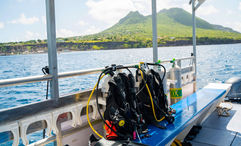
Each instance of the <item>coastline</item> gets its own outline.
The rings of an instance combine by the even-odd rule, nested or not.
[[[129,49],[146,48],[150,48],[153,46],[140,46],[127,48],[122,45],[119,44],[123,43],[126,44],[126,42],[108,42],[108,44],[113,44],[118,43],[119,45],[120,46],[109,47],[112,49],[106,48],[100,48],[96,49],[92,48],[75,48],[76,49],[70,48],[62,48],[61,43],[57,43],[58,53],[72,52],[87,51],[91,51],[106,50],[110,50]],[[23,49],[20,49],[19,51],[3,53],[4,52],[0,52],[0,56],[4,56],[19,55],[38,54],[43,54],[47,53],[47,44],[41,44],[46,46],[42,47],[40,47],[36,49],[33,50],[35,51],[27,51]],[[192,46],[192,42],[191,41],[187,41],[182,40],[178,41],[172,41],[168,42],[165,44],[159,44],[158,47],[169,47],[188,46]],[[235,42],[224,42],[226,43],[218,42],[211,42],[213,43],[207,42],[203,43],[199,42],[197,42],[197,45],[216,45],[235,44],[241,44],[241,40],[232,40]],[[91,44],[90,43],[90,47],[91,47],[96,44],[101,43],[102,45],[106,43],[107,42],[100,42]],[[77,44],[83,44],[81,43],[68,43],[71,44],[73,46]],[[24,47],[29,46],[29,45],[25,45],[21,46]],[[32,46],[39,46],[37,45],[30,45]],[[140,43],[138,42],[133,42],[136,43]],[[19,46],[16,47],[19,48]],[[12,48],[11,50],[13,50]]]

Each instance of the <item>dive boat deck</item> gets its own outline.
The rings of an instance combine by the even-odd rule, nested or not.
[[[217,111],[213,112],[204,122],[202,125],[202,130],[200,130],[200,132],[191,142],[193,146],[214,146],[212,145],[219,146],[240,146],[241,144],[241,123],[240,125],[241,119],[241,104],[233,103],[232,104],[233,108],[229,111],[230,115],[229,117],[225,117],[219,116],[218,115]]]
[[[167,124],[166,121],[161,121],[159,124],[166,127],[166,129],[161,129],[151,125],[148,126],[148,134],[151,136],[146,138],[142,139],[141,143],[149,145],[170,145],[174,139],[183,140],[194,125],[202,125],[202,124],[207,118],[215,109],[218,104],[222,101],[229,91],[231,86],[230,84],[209,83],[208,85],[178,102],[170,106],[176,110],[175,119],[176,120],[172,123],[174,124]]]

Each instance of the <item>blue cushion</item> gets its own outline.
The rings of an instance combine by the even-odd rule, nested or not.
[[[143,144],[152,145],[150,146],[158,145],[162,146],[166,144],[173,139],[183,130],[194,120],[197,118],[199,113],[208,106],[220,98],[225,94],[226,90],[224,89],[214,89],[204,88],[191,95],[171,106],[172,108],[176,110],[175,120],[173,124],[169,124],[165,121],[160,122],[159,124],[164,126],[168,129],[160,129],[156,127],[151,125],[148,127],[149,131],[148,134],[152,135],[151,136],[151,137],[141,139]]]

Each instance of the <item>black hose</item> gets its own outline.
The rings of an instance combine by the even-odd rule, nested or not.
[[[48,95],[49,85],[49,81],[48,79],[47,84],[46,97],[46,101],[48,99]],[[45,137],[46,129],[43,129],[43,140]]]
[[[155,65],[160,66],[164,69],[164,73],[162,79],[161,80],[163,81],[166,75],[166,69],[163,65],[159,64],[151,63],[147,63],[147,65],[153,65],[154,66]]]
[[[42,68],[42,72],[46,75],[49,74],[49,70],[48,66],[46,66]],[[49,84],[49,80],[47,80],[47,84],[46,95],[45,99],[47,100],[48,98]],[[43,129],[43,140],[45,137],[46,129]]]

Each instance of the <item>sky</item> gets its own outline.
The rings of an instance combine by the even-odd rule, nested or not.
[[[144,15],[151,15],[151,0],[55,0],[56,26],[56,31],[57,37],[64,37],[77,36],[96,33],[108,28],[116,23],[131,11],[138,11]],[[41,39],[46,39],[46,13],[45,0],[0,0],[0,42],[21,41]],[[217,24],[232,28],[237,31],[241,32],[241,0],[206,0],[206,2],[197,10],[196,15],[201,18],[213,24]],[[188,4],[190,0],[157,0],[157,11],[174,7],[179,7],[191,12],[191,5]]]

